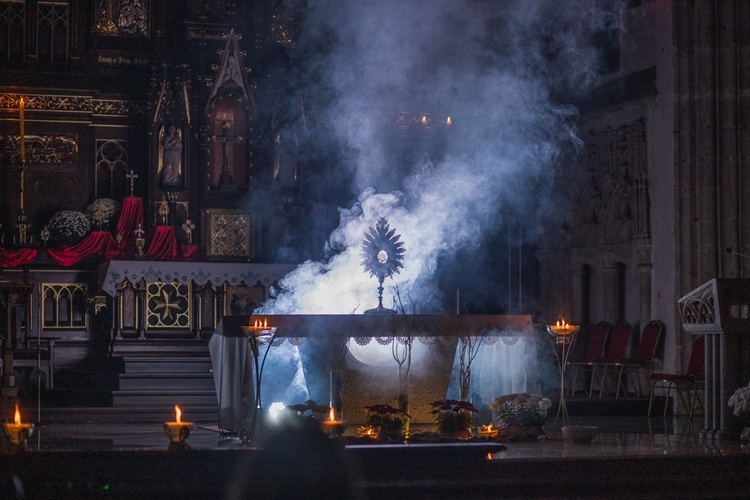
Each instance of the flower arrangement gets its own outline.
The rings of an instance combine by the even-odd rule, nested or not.
[[[85,212],[91,224],[101,224],[110,225],[119,209],[119,203],[110,198],[100,198],[95,200],[87,206]]]
[[[733,414],[741,418],[750,417],[750,382],[748,385],[737,389],[730,397],[728,401],[728,406],[733,407]]]
[[[429,403],[433,409],[431,413],[433,414],[438,428],[438,432],[445,434],[452,434],[461,437],[470,437],[473,420],[473,414],[479,412],[470,402],[446,399]]]
[[[57,242],[67,244],[72,244],[81,240],[90,231],[90,222],[88,218],[84,213],[78,211],[65,210],[56,212],[48,223],[47,228],[50,234],[50,239]]]
[[[520,426],[524,427],[539,426],[543,425],[546,421],[548,408],[551,406],[551,401],[537,394],[521,393],[514,393],[496,398],[490,406],[496,418],[496,422],[500,427],[505,428],[512,426]]]
[[[412,417],[402,411],[387,404],[374,404],[376,405],[365,406],[364,409],[368,414],[366,425],[377,430],[382,439],[394,438],[398,439],[403,438],[407,421]]]

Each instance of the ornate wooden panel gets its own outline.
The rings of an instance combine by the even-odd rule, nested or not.
[[[252,213],[234,210],[214,209],[206,209],[206,224],[207,240],[206,253],[208,258],[212,260],[249,260],[254,257],[253,224],[253,218]]]

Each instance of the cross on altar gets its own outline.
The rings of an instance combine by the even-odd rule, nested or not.
[[[183,225],[182,224],[182,229],[185,231],[187,239],[187,244],[191,244],[192,242],[192,232],[195,228],[195,226],[190,219],[186,219]]]
[[[125,176],[130,180],[130,196],[133,197],[134,195],[134,180],[138,177],[137,173],[136,175],[132,169],[128,172],[130,173]]]
[[[232,126],[230,122],[226,121],[222,123],[223,134],[219,136],[214,135],[209,138],[213,141],[222,142],[222,152],[223,156],[222,161],[222,170],[219,181],[219,189],[227,189],[235,187],[229,167],[229,143],[242,142],[243,140],[242,136],[229,136],[229,130]]]

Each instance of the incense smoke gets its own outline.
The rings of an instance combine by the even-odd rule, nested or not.
[[[290,74],[289,88],[304,102],[306,121],[290,123],[289,127],[308,131],[301,141],[300,162],[316,160],[310,150],[334,152],[341,179],[350,179],[355,202],[340,211],[340,224],[327,241],[328,261],[306,261],[282,281],[283,292],[264,306],[263,313],[358,313],[377,305],[376,280],[363,273],[359,251],[365,231],[383,216],[400,236],[407,250],[402,271],[387,286],[383,304],[390,308],[397,291],[408,312],[443,312],[454,291],[440,291],[441,276],[472,268],[469,261],[490,262],[499,258],[489,235],[497,234],[513,217],[523,244],[539,238],[539,221],[555,206],[555,177],[569,154],[580,146],[573,126],[577,110],[562,100],[590,84],[594,74],[594,49],[588,45],[593,28],[590,2],[545,0],[487,1],[483,0],[355,1],[315,0],[303,14],[297,39],[288,51],[295,72]],[[451,117],[450,129],[441,121],[429,125],[446,133],[426,146],[417,139],[397,139],[387,118],[401,112],[438,118]],[[489,280],[488,293],[495,293],[492,272],[483,270],[481,275],[460,277],[479,289]]]

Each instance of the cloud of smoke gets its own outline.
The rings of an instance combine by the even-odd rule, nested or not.
[[[414,303],[423,312],[439,312],[442,293],[435,284],[440,260],[457,254],[497,250],[482,244],[487,235],[503,225],[508,212],[523,218],[523,238],[531,242],[538,237],[538,221],[554,207],[556,173],[563,165],[566,154],[579,146],[573,124],[577,111],[562,100],[592,82],[595,58],[589,43],[594,28],[590,2],[542,0],[489,1],[483,0],[379,1],[310,1],[290,56],[299,69],[293,85],[304,98],[307,116],[319,117],[327,132],[316,135],[320,148],[335,148],[357,200],[349,207],[340,209],[340,226],[330,235],[328,246],[333,255],[328,262],[305,262],[283,280],[283,292],[263,308],[265,313],[359,313],[377,305],[377,281],[363,272],[359,255],[364,232],[383,216],[401,237],[406,249],[403,269],[392,281],[408,307]],[[442,121],[431,122],[432,142],[425,148],[418,138],[399,139],[387,117],[401,112],[452,119],[450,128]],[[389,307],[393,289],[387,288],[383,304]],[[393,155],[402,146],[411,154]]]

